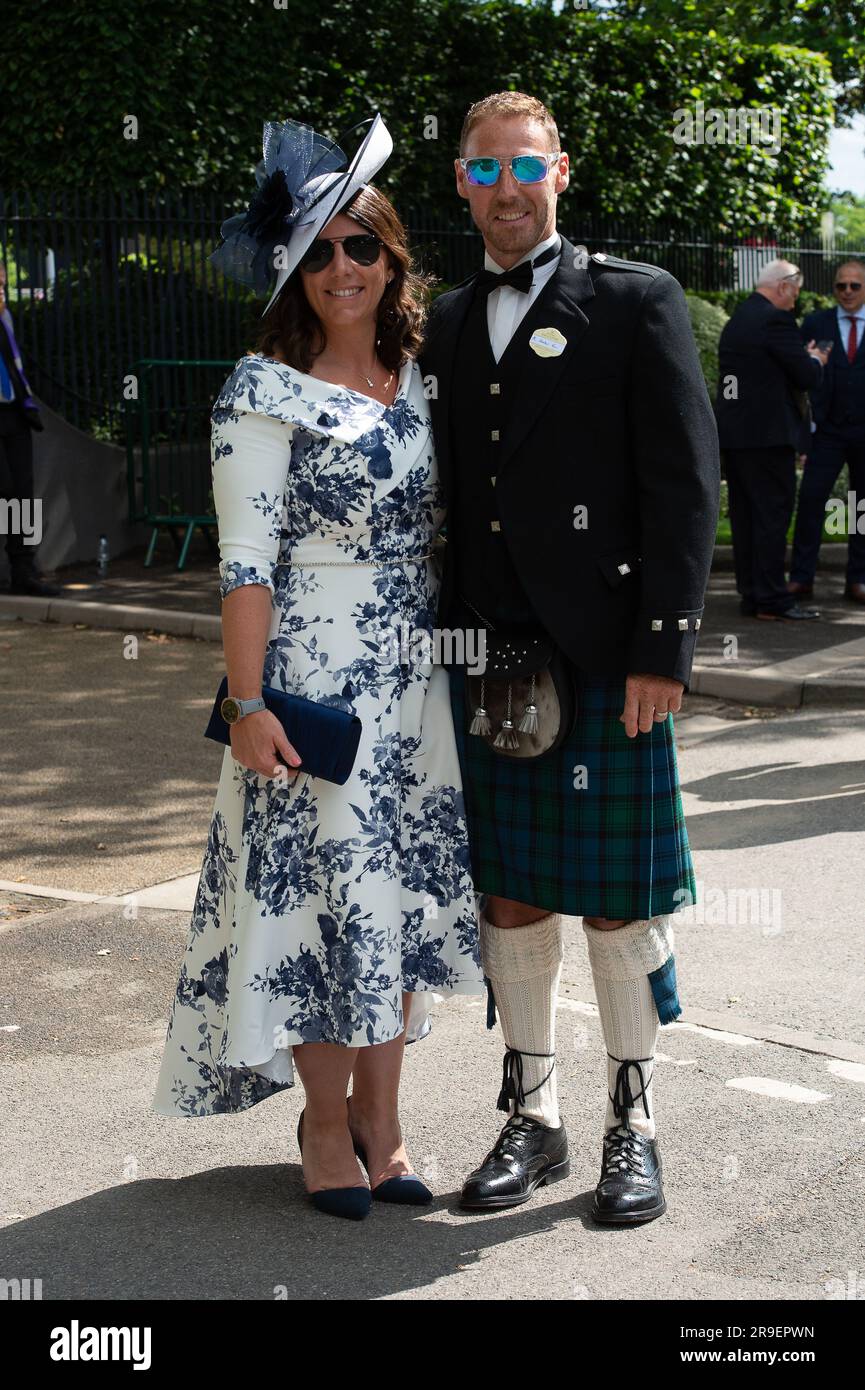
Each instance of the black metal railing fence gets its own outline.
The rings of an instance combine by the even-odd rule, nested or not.
[[[219,242],[219,226],[236,208],[215,194],[195,190],[153,194],[108,190],[104,192],[0,192],[0,256],[7,266],[7,297],[28,376],[37,395],[72,423],[100,438],[124,442],[127,414],[136,389],[132,365],[142,360],[235,361],[254,338],[263,305],[217,272],[206,258]],[[780,255],[801,265],[809,290],[830,294],[835,265],[847,255],[865,256],[865,247],[815,236],[783,237],[764,227],[745,234],[720,233],[716,228],[584,216],[570,209],[559,225],[568,237],[591,252],[601,251],[664,266],[690,291],[715,294],[751,288],[763,261]],[[445,285],[457,284],[478,266],[482,243],[465,209],[427,206],[402,209],[419,262]]]

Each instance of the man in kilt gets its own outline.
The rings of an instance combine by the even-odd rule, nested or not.
[[[672,716],[689,681],[717,522],[720,472],[716,429],[680,284],[664,270],[577,248],[556,232],[556,202],[568,183],[568,166],[551,113],[530,95],[504,91],[475,104],[466,115],[455,169],[458,189],[485,241],[485,268],[434,301],[420,363],[429,382],[437,454],[448,510],[438,627],[496,632],[552,643],[576,693],[576,715],[563,736],[538,758],[515,756],[514,749],[539,723],[535,704],[504,719],[495,738],[485,700],[470,698],[465,669],[451,663],[450,680],[480,918],[481,948],[493,1026],[497,1007],[506,1046],[499,1108],[510,1113],[497,1143],[464,1185],[461,1205],[474,1210],[516,1205],[569,1172],[567,1140],[556,1102],[555,1019],[564,915],[582,916],[607,1058],[608,1098],[593,1217],[604,1224],[638,1224],[665,1211],[651,1091],[659,1027],[680,1015],[671,914],[695,901],[695,882],[681,804]]]

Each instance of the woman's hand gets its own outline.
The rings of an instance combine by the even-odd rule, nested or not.
[[[287,739],[279,721],[270,710],[260,710],[242,718],[230,727],[232,756],[244,766],[268,778],[284,778],[291,782],[295,781],[301,760],[300,756]],[[280,755],[289,766],[285,767],[278,759]]]

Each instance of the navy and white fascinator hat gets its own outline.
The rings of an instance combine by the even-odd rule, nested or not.
[[[208,258],[219,270],[262,296],[267,293],[275,272],[276,282],[264,313],[270,309],[288,279],[321,230],[381,168],[392,152],[393,142],[380,114],[348,129],[341,141],[364,125],[369,127],[350,163],[340,145],[316,133],[311,127],[292,121],[264,123],[263,131],[263,157],[255,169],[257,190],[244,213],[229,217],[220,227],[223,243]]]

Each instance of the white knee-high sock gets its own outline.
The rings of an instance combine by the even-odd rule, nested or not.
[[[507,1064],[516,1083],[521,1075],[525,1100],[517,1103],[510,1099],[509,1112],[527,1115],[550,1127],[557,1128],[560,1123],[558,1108],[555,1063],[555,1035],[556,1003],[563,956],[560,914],[554,913],[526,926],[513,928],[497,928],[480,913],[480,945],[483,968],[492,985],[506,1047],[521,1054],[507,1058]]]
[[[607,1055],[608,1094],[604,1130],[627,1127],[652,1139],[656,1134],[652,1090],[655,1051],[660,1030],[658,1014],[648,975],[662,966],[673,952],[673,931],[669,916],[628,922],[624,927],[605,930],[583,923]]]

